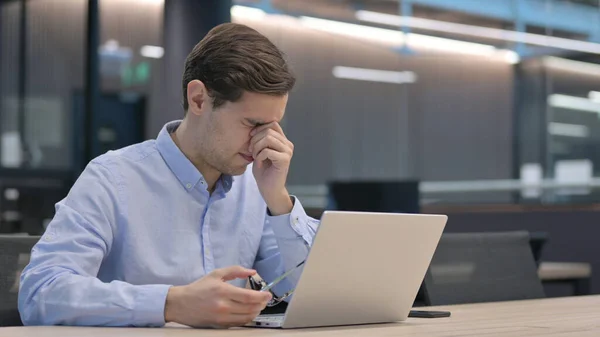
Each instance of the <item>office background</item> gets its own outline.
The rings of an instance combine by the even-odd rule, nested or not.
[[[551,233],[545,254],[552,260],[585,262],[600,269],[598,214],[600,195],[600,3],[595,0],[489,0],[484,1],[464,0],[217,0],[0,0],[0,231],[7,233],[25,232],[38,235],[53,213],[53,204],[61,199],[89,159],[109,150],[155,137],[165,122],[182,117],[180,80],[185,56],[211,27],[229,21],[247,24],[271,38],[287,55],[299,81],[291,95],[283,127],[297,147],[289,176],[290,191],[299,196],[315,215],[335,204],[329,188],[333,182],[417,182],[420,211],[450,213],[450,228],[456,231],[526,229]],[[592,291],[600,292],[597,280]]]

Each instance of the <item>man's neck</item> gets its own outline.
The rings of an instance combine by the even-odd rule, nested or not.
[[[193,147],[193,142],[186,136],[190,133],[187,132],[187,123],[182,122],[176,130],[170,135],[176,145],[182,152],[193,164],[203,176],[207,185],[207,190],[211,193],[215,190],[216,183],[221,176],[221,173],[211,166],[207,164],[199,150]]]

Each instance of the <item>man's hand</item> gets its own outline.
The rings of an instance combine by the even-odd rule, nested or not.
[[[244,279],[257,273],[256,271],[243,268],[240,265],[216,270],[197,281],[185,286],[174,286],[169,289],[165,306],[165,321],[178,323],[193,327],[211,327],[224,328],[243,325],[252,321],[266,306],[271,297],[270,292],[262,292],[236,287],[225,282],[239,278]]]
[[[275,216],[290,213],[293,207],[293,204],[285,187],[290,164],[293,153],[294,145],[286,137],[277,121],[258,127],[251,132],[251,138],[249,149],[253,156],[254,160],[253,173],[257,182],[260,192],[268,206],[271,215]]]

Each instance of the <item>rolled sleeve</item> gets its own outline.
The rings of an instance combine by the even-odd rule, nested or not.
[[[262,277],[269,282],[275,279],[286,271],[295,267],[306,258],[313,241],[316,232],[319,225],[319,221],[309,217],[306,213],[300,202],[296,197],[292,196],[292,200],[294,205],[291,212],[285,215],[273,216],[267,215],[258,256],[254,266]],[[293,273],[273,288],[273,292],[280,295],[294,288],[297,283],[303,268],[301,266],[297,271]]]
[[[291,212],[288,214],[276,216],[271,216],[267,215],[266,223],[270,224],[276,237],[279,239],[290,240],[302,238],[308,246],[311,246],[314,235],[318,226],[318,221],[309,217],[306,213],[299,199],[292,195],[292,198],[294,205]]]

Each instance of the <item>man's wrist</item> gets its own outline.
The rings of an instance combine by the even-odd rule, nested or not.
[[[291,197],[287,191],[286,191],[279,194],[280,196],[276,198],[272,201],[267,201],[267,205],[270,216],[276,216],[288,214],[292,211],[294,204]]]
[[[177,304],[179,300],[182,289],[182,287],[178,286],[173,286],[169,288],[166,299],[164,313],[165,323],[176,322],[177,313],[176,312],[177,308]]]

